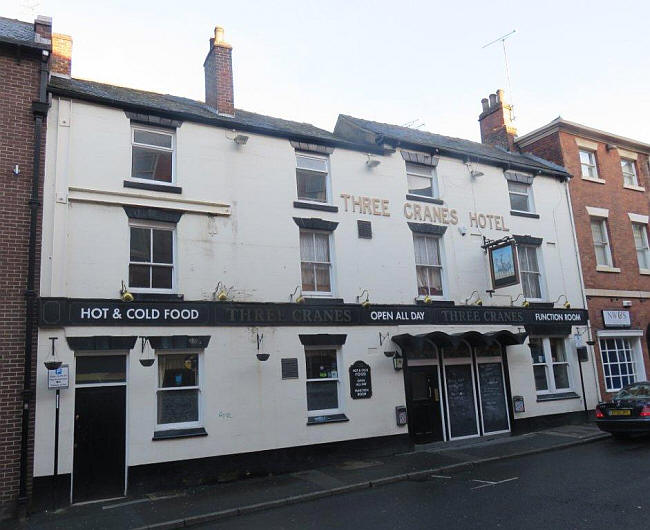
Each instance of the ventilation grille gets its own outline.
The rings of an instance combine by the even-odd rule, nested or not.
[[[372,237],[372,226],[370,221],[358,220],[358,238],[371,239]]]
[[[298,378],[298,362],[297,358],[281,358],[282,374],[282,379],[294,379]]]

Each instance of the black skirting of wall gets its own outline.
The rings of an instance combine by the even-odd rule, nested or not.
[[[404,434],[288,448],[256,452],[135,466],[129,468],[129,482],[128,493],[135,496],[158,491],[221,482],[226,482],[251,477],[287,473],[316,468],[344,460],[376,458],[406,451],[413,447],[406,431]]]
[[[576,425],[588,423],[594,420],[595,414],[593,410],[587,412],[583,411],[556,414],[526,418],[515,419],[512,426],[512,434],[517,435],[565,425]]]
[[[36,512],[50,511],[68,506],[70,502],[71,474],[57,475],[56,484],[53,476],[34,477],[30,512]]]

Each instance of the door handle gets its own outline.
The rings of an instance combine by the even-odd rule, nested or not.
[[[437,402],[439,402],[439,391],[436,387],[436,389],[434,389],[434,400]]]

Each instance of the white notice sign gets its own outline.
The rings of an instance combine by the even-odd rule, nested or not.
[[[51,389],[69,388],[69,365],[61,365],[58,369],[54,370],[48,370],[48,388]]]
[[[629,311],[615,310],[603,310],[603,321],[605,327],[630,327],[631,323]]]

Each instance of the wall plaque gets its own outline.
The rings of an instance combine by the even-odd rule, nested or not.
[[[631,327],[630,313],[629,311],[619,310],[614,310],[606,309],[602,311],[603,317],[604,326],[609,328],[610,327]]]
[[[372,397],[371,370],[369,365],[362,361],[357,361],[349,367],[350,390],[350,394],[353,399],[366,399]]]

